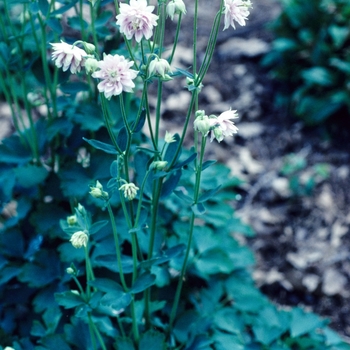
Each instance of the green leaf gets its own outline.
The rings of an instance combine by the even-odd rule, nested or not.
[[[103,117],[101,111],[96,104],[84,104],[79,106],[76,108],[72,108],[68,110],[67,115],[70,120],[81,125],[82,130],[96,131],[105,125],[104,124]]]
[[[146,119],[146,111],[144,108],[141,113],[140,117],[136,126],[134,130],[133,129],[133,133],[136,133],[141,131],[145,123]],[[133,122],[132,126],[132,128],[134,124]]]
[[[329,86],[333,84],[334,80],[332,75],[330,71],[327,69],[323,67],[311,67],[313,68],[306,69],[301,72],[301,75],[307,84],[310,84],[308,83],[324,86]]]
[[[89,232],[90,234],[94,234],[101,230],[102,228],[106,226],[109,222],[108,220],[101,220],[103,221],[99,221],[94,223],[90,226]]]
[[[219,248],[215,248],[210,250],[205,251],[198,259],[195,263],[197,270],[201,271],[204,276],[216,274],[221,273],[228,274],[234,270],[234,266],[231,260],[227,254],[223,249]]]
[[[50,13],[51,16],[53,17],[64,13],[70,9],[75,6],[75,4],[80,0],[71,0],[69,3]]]
[[[117,263],[115,254],[107,254],[105,255],[97,256],[94,260],[94,262],[97,266],[104,267],[114,272],[119,272],[119,268]],[[133,261],[131,257],[127,256],[123,256],[122,259],[122,265],[123,273],[132,273],[133,271]]]
[[[148,272],[142,274],[138,277],[130,290],[131,293],[135,293],[136,294],[141,292],[145,290],[151,286],[155,284],[156,276]]]
[[[14,277],[15,277],[20,273],[21,269],[20,267],[11,266],[7,266],[0,269],[0,284],[3,285],[7,283],[9,281]]]
[[[186,202],[186,203],[191,204],[193,203],[193,198],[186,194],[185,191],[186,191],[185,188],[181,187],[173,191],[178,197]]]
[[[59,334],[50,334],[40,339],[40,343],[45,346],[45,349],[65,350],[71,350],[71,348],[66,342],[63,338],[63,335]]]
[[[73,95],[74,95],[80,92],[89,91],[89,86],[87,83],[81,82],[75,81],[77,82],[68,82],[60,84],[59,88],[64,94]]]
[[[193,204],[191,207],[191,208],[194,213],[194,214],[199,216],[204,214],[206,211],[206,210],[203,204],[201,203],[196,203],[198,204]]]
[[[291,324],[290,328],[291,336],[295,338],[308,333],[323,325],[325,321],[321,319],[318,315],[311,313],[307,313],[300,308],[294,308],[291,313]]]
[[[97,278],[94,280],[89,282],[89,286],[90,285],[97,288],[99,290],[103,292],[114,292],[116,291],[123,292],[123,289],[121,285],[114,281],[110,279],[106,278]]]
[[[75,163],[69,166],[67,165],[66,169],[62,169],[59,174],[61,182],[61,188],[65,196],[70,197],[74,197],[81,198],[85,196],[89,191],[89,185],[93,179],[87,174],[87,170],[79,164]]]
[[[163,184],[161,194],[161,198],[164,198],[168,196],[173,192],[177,185],[181,177],[182,172],[180,171],[182,170],[177,170],[169,176],[165,182]]]
[[[131,303],[132,299],[132,297],[130,293],[126,293],[122,291],[112,291],[114,292],[109,292],[102,297],[100,301],[102,305],[114,308],[115,310],[119,310],[124,309]]]
[[[31,154],[30,149],[27,144],[24,146],[17,134],[14,134],[8,138],[4,139],[0,145],[0,162],[5,163],[15,164],[19,164],[28,163],[32,158]]]
[[[119,132],[117,136],[117,143],[119,147],[122,151],[125,151],[126,149],[127,144],[128,140],[128,135],[127,130],[125,126],[123,126],[119,131]]]
[[[47,0],[38,0],[39,8],[41,12],[44,16],[47,16],[49,9],[49,4]]]
[[[215,313],[214,319],[214,323],[217,328],[223,331],[228,332],[234,334],[241,334],[244,327],[244,325],[241,318],[238,314],[236,310],[230,307],[227,307],[222,309]]]
[[[97,140],[91,139],[89,140],[83,137],[83,141],[84,140],[89,143],[89,144],[95,148],[103,151],[109,154],[118,154],[117,150],[116,150],[115,146]]]
[[[85,29],[88,29],[89,25],[85,20],[82,20],[82,25],[81,22],[81,18],[77,16],[73,16],[75,17],[68,17],[68,25],[73,29],[78,30],[76,31],[81,31],[82,27]]]
[[[202,165],[202,171],[203,171],[209,167],[217,162],[216,160],[209,160],[205,161]]]
[[[101,13],[100,13],[98,17],[95,21],[95,27],[101,27],[105,26],[111,17],[112,17],[113,13],[110,11],[105,11]]]
[[[56,18],[48,18],[46,22],[48,27],[52,29],[53,33],[54,31],[56,35],[60,36],[62,34],[63,30],[62,25],[60,20]]]
[[[135,350],[132,340],[128,338],[118,337],[117,337],[115,345],[116,349],[117,350]],[[152,348],[148,349],[150,350]]]
[[[47,250],[39,250],[35,256],[35,259],[29,262],[24,265],[21,274],[17,277],[23,282],[28,283],[29,286],[34,287],[42,287],[51,283],[57,278],[61,276],[60,264],[55,252]]]
[[[202,194],[200,196],[198,199],[198,202],[204,202],[211,198],[221,187],[221,185],[217,186],[216,188],[206,191]]]
[[[176,153],[177,148],[180,142],[180,136],[177,134],[174,135],[175,142],[169,143],[165,154],[163,160],[168,162],[170,164],[173,160],[174,157]],[[181,152],[179,152],[179,153],[176,160],[175,161],[178,159],[181,154]]]
[[[156,350],[166,350],[165,335],[164,333],[161,333],[157,331],[152,330],[146,331],[148,332],[143,333],[141,337],[140,336],[139,350],[151,350],[149,349]]]
[[[59,305],[60,305],[67,309],[74,308],[85,304],[85,302],[80,295],[76,294],[71,291],[67,291],[65,292],[59,293],[55,293],[55,299]]]
[[[177,162],[172,169],[174,170],[176,169],[180,169],[184,167],[186,165],[190,163],[195,159],[196,159],[197,155],[197,153],[192,153],[188,158],[181,162]]]

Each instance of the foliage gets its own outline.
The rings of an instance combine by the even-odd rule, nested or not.
[[[173,135],[166,143],[157,132],[148,139],[143,132],[145,125],[152,129],[149,110],[144,95],[123,93],[120,98],[104,99],[89,75],[59,71],[48,58],[49,42],[57,41],[74,42],[77,30],[83,40],[91,39],[101,52],[128,53],[127,41],[123,44],[112,20],[110,1],[93,2],[85,4],[81,1],[60,1],[57,8],[45,0],[28,2],[16,0],[0,4],[6,16],[1,21],[0,66],[1,96],[10,106],[16,132],[0,143],[1,188],[0,277],[1,310],[0,315],[0,344],[17,350],[122,349],[274,349],[350,349],[349,345],[326,326],[328,322],[299,308],[285,310],[277,308],[255,286],[250,273],[255,259],[248,247],[240,244],[237,235],[253,236],[251,229],[234,216],[235,189],[242,181],[231,176],[228,167],[205,158],[206,134],[195,131],[195,143],[190,150],[181,146],[185,135]],[[189,89],[194,101],[200,89],[202,76],[196,77],[192,72],[177,70],[171,78],[185,75],[191,82]],[[134,196],[124,196],[120,186],[132,180],[139,186]],[[145,69],[138,84],[163,83],[160,76],[149,78]],[[206,73],[213,47],[209,45],[205,63],[200,72]],[[88,6],[91,16],[89,24],[82,15],[83,5]],[[134,60],[143,60],[136,47]],[[78,232],[81,239],[73,239]]]
[[[312,0],[308,1],[298,0],[281,0],[282,10],[280,15],[271,26],[272,31],[276,37],[272,44],[272,50],[263,58],[263,64],[269,67],[272,77],[283,83],[282,94],[277,95],[279,103],[285,106],[289,106],[291,111],[310,125],[314,125],[324,123],[329,118],[337,114],[349,115],[350,53],[348,49],[350,38],[350,29],[348,20],[350,13],[350,3],[345,0]]]

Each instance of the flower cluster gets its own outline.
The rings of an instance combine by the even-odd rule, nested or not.
[[[153,33],[153,27],[157,25],[158,16],[152,13],[154,6],[148,6],[148,5],[146,0],[130,0],[130,4],[120,3],[120,14],[116,15],[117,23],[120,28],[120,32],[125,35],[128,40],[132,39],[133,36],[137,42],[141,41],[143,37],[146,39],[150,39]]]
[[[173,21],[175,13],[176,14],[186,14],[186,7],[183,1],[181,0],[171,0],[168,4],[166,8],[167,16],[169,16]]]
[[[215,139],[220,143],[226,136],[233,136],[233,134],[237,133],[238,129],[231,120],[238,118],[236,111],[231,109],[222,113],[217,117],[214,115],[207,116],[204,111],[196,111],[196,118],[194,122],[194,129],[200,131],[206,137],[210,132],[210,143]]]
[[[155,75],[159,75],[164,80],[169,80],[173,79],[166,73],[172,73],[171,67],[170,66],[167,60],[160,58],[158,56],[152,60],[149,65],[149,72],[150,76]]]
[[[75,74],[81,70],[85,63],[85,57],[89,55],[83,50],[74,45],[70,45],[62,41],[58,43],[51,44],[53,48],[52,58],[55,62],[55,64],[58,68],[62,68],[64,72],[70,69],[72,74]]]
[[[103,60],[98,62],[98,68],[101,70],[95,71],[92,75],[92,77],[101,79],[101,82],[97,86],[100,92],[103,92],[106,98],[109,99],[113,96],[119,95],[124,91],[128,92],[132,92],[135,85],[132,80],[135,79],[138,74],[139,73],[131,68],[135,62],[127,60],[124,56],[118,55],[113,55],[109,54],[105,55]]]
[[[250,13],[248,9],[251,7],[251,2],[248,0],[225,0],[225,7],[224,11],[225,15],[224,24],[225,22],[224,29],[224,30],[230,27],[231,25],[235,30],[235,21],[239,23],[241,26],[245,26],[245,21],[249,15]]]
[[[92,197],[96,198],[105,199],[107,200],[109,196],[107,192],[103,190],[103,187],[101,183],[97,180],[95,186],[90,186],[90,192],[89,192]]]

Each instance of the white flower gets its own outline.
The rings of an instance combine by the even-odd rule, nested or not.
[[[167,16],[169,16],[173,21],[175,13],[176,14],[186,14],[186,7],[183,1],[181,0],[171,0],[168,4],[166,8]]]
[[[238,115],[235,110],[229,110],[222,113],[216,118],[210,118],[211,130],[210,141],[212,142],[215,137],[219,143],[220,142],[227,136],[233,136],[233,134],[237,133],[238,129],[230,119],[237,119]]]
[[[120,191],[124,191],[124,197],[129,200],[133,200],[136,196],[137,192],[139,189],[135,184],[131,183],[124,183],[119,189]]]
[[[136,78],[138,72],[129,68],[133,66],[133,61],[128,61],[124,56],[116,55],[105,55],[103,60],[98,62],[99,71],[95,71],[92,75],[92,77],[101,79],[102,80],[97,86],[100,92],[104,92],[105,97],[109,99],[113,96],[119,95],[124,91],[131,92],[135,85],[132,80]]]
[[[171,143],[176,142],[174,135],[175,134],[172,134],[167,131],[166,131],[164,139],[165,143],[169,143],[167,144]]]
[[[130,0],[130,4],[120,3],[120,14],[116,16],[117,23],[120,27],[120,32],[124,34],[129,41],[134,35],[136,41],[140,42],[144,36],[146,39],[150,39],[153,33],[153,27],[157,25],[158,16],[152,13],[154,6],[148,6],[147,0]]]
[[[251,13],[247,10],[251,7],[251,2],[248,0],[225,0],[225,7],[224,11],[225,15],[224,26],[224,30],[230,27],[231,25],[235,30],[235,23],[234,21],[238,22],[241,26],[245,26],[245,21],[249,15]]]
[[[75,214],[67,217],[67,221],[68,225],[72,226],[76,224],[77,222],[77,218]]]
[[[77,231],[71,236],[70,241],[72,244],[74,248],[80,248],[84,246],[85,248],[87,245],[87,243],[89,239],[88,235],[83,231]]]
[[[62,68],[64,72],[70,69],[71,73],[74,74],[80,71],[83,66],[84,66],[85,62],[85,57],[88,54],[83,50],[75,46],[70,45],[62,41],[58,43],[51,44],[53,47],[52,59],[55,61],[55,65],[59,68],[63,67]]]

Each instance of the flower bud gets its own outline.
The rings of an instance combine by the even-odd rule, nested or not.
[[[124,197],[129,200],[133,200],[136,196],[137,192],[139,189],[135,184],[131,183],[124,183],[119,189],[120,191],[124,191]]]
[[[66,269],[67,274],[71,275],[75,275],[75,272],[73,268],[69,267]]]
[[[169,2],[166,8],[166,10],[167,16],[171,18],[173,21],[175,13],[176,14],[186,14],[186,7],[183,1],[181,0],[173,0]]]
[[[194,129],[199,131],[201,132],[203,136],[207,136],[210,130],[211,126],[209,118],[207,115],[203,115],[200,113],[197,112],[205,112],[203,111],[198,111],[197,110],[196,115],[198,115],[194,122]]]
[[[90,186],[90,190],[92,191],[88,192],[95,198],[108,199],[108,193],[105,191],[103,191],[103,187],[99,181],[97,180],[96,182],[96,186]]]
[[[70,215],[72,216],[68,216],[66,220],[67,220],[68,225],[72,226],[76,224],[77,223],[77,219],[76,215]]]
[[[153,169],[160,170],[164,170],[168,163],[167,161],[154,161],[151,166]]]
[[[83,43],[84,48],[88,54],[92,54],[94,53],[96,48],[94,47],[96,46],[90,43],[84,42]]]
[[[151,61],[149,65],[149,74],[150,76],[154,75],[158,75],[162,77],[164,79],[169,80],[173,79],[166,73],[170,72],[171,74],[171,68],[167,60],[160,58],[157,57]]]
[[[87,245],[87,243],[89,239],[88,235],[83,231],[77,231],[71,236],[70,241],[72,244],[74,248],[80,248],[84,246],[85,248]]]
[[[85,67],[86,73],[91,73],[95,72],[98,68],[98,61],[94,58],[88,57],[85,62]]]

